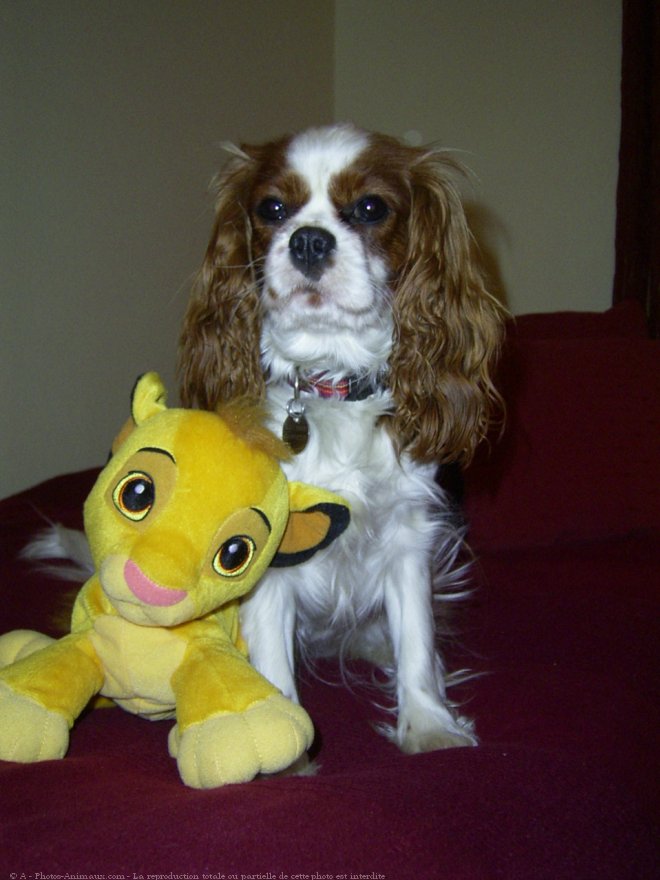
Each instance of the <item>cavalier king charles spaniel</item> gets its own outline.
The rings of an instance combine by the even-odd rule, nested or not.
[[[296,569],[271,569],[243,606],[243,626],[253,664],[288,697],[296,699],[295,659],[331,656],[367,659],[386,671],[396,702],[396,721],[386,731],[405,753],[476,743],[471,722],[457,714],[446,698],[446,668],[436,648],[436,618],[443,599],[460,596],[464,579],[463,530],[446,495],[436,482],[438,463],[467,463],[498,411],[499,400],[491,376],[501,337],[502,309],[487,290],[477,262],[456,181],[457,164],[439,150],[410,147],[389,137],[342,124],[308,130],[264,145],[236,148],[217,182],[216,219],[207,253],[185,317],[179,352],[183,404],[211,409],[224,400],[241,396],[265,398],[271,426],[293,449],[285,468],[289,479],[318,483],[349,499],[353,519],[342,539]]]

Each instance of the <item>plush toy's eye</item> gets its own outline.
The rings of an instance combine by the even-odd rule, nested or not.
[[[120,480],[112,494],[113,502],[120,513],[129,519],[136,522],[143,520],[149,513],[153,506],[155,499],[155,486],[153,480],[148,474],[141,472],[131,472]]]
[[[214,556],[212,563],[214,570],[219,574],[226,577],[236,577],[242,574],[250,565],[256,549],[255,542],[247,535],[236,535],[225,541]]]

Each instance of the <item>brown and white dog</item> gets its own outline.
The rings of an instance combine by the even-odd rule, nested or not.
[[[458,595],[464,573],[458,560],[464,537],[446,497],[434,480],[438,462],[467,462],[487,430],[500,403],[490,375],[500,342],[502,309],[487,291],[474,252],[456,181],[457,165],[439,150],[409,147],[387,136],[364,132],[350,125],[332,125],[259,146],[237,148],[217,182],[216,220],[206,257],[186,315],[181,340],[180,367],[184,404],[211,408],[223,400],[243,395],[266,398],[272,427],[299,449],[286,466],[288,478],[318,483],[349,499],[353,521],[343,538],[299,568],[271,570],[243,606],[243,625],[254,665],[289,697],[296,699],[295,658],[333,655],[365,657],[390,671],[397,702],[397,720],[388,733],[404,751],[413,752],[476,743],[471,723],[453,712],[447,703],[445,667],[436,649],[435,600]]]

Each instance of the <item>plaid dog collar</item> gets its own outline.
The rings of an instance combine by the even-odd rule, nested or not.
[[[310,426],[305,413],[305,403],[299,394],[302,390],[316,394],[320,398],[349,401],[365,400],[379,388],[383,387],[378,376],[374,379],[366,377],[347,376],[332,380],[327,373],[312,374],[304,377],[296,370],[295,378],[288,383],[293,387],[293,396],[287,403],[287,415],[282,428],[282,438],[296,455],[306,448],[309,438]]]
[[[335,379],[328,378],[328,373],[319,373],[301,377],[301,390],[311,391],[321,398],[343,400],[348,402],[365,400],[382,386],[378,376],[375,380],[371,377],[360,377],[353,374]]]

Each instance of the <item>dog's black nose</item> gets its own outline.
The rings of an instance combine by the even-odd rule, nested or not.
[[[331,233],[320,227],[304,226],[295,231],[290,238],[289,245],[291,259],[295,266],[307,276],[313,278],[318,278],[322,273],[329,257],[336,247],[336,239]]]

